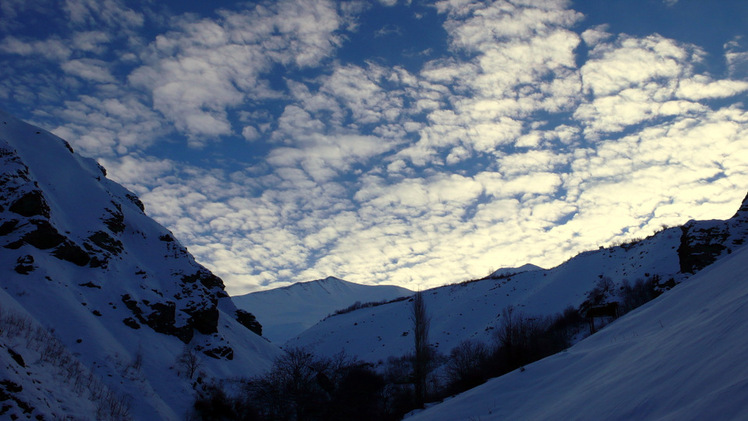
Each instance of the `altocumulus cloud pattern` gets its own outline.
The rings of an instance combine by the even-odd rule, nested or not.
[[[5,0],[0,7],[1,107],[70,141],[77,151],[100,160],[111,176],[141,196],[149,214],[172,230],[199,260],[224,279],[232,295],[331,275],[366,284],[389,283],[416,289],[484,275],[489,269],[533,263],[548,268],[582,251],[649,234],[666,225],[684,224],[688,219],[729,217],[744,196],[748,185],[748,116],[744,101],[748,86],[747,7],[744,1],[608,1],[517,0],[363,1],[287,0],[250,2],[162,2],[106,0]]]

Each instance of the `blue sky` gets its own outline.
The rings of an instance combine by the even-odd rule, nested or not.
[[[748,114],[745,102],[748,85],[748,5],[742,1],[655,0],[587,1],[536,0],[354,1],[294,0],[251,2],[75,0],[5,0],[0,7],[0,107],[67,139],[79,153],[98,159],[114,178],[141,196],[149,214],[173,231],[198,259],[224,279],[230,293],[238,294],[332,275],[355,282],[396,284],[415,289],[484,276],[489,270],[531,263],[550,268],[580,252],[636,238],[691,219],[730,217],[748,190]]]

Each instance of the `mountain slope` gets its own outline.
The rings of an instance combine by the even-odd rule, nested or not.
[[[179,372],[178,357],[186,348],[197,354],[201,373],[208,377],[223,377],[259,373],[267,368],[279,350],[240,324],[236,308],[224,290],[222,281],[199,264],[167,230],[145,215],[142,203],[130,192],[105,177],[105,170],[94,161],[75,154],[67,143],[53,135],[0,112],[0,276],[3,292],[0,296],[0,305],[41,328],[51,331],[69,353],[109,387],[132,402],[131,414],[137,419],[182,419],[194,396],[191,379]],[[138,374],[128,377],[121,373],[136,362]],[[25,390],[32,390],[35,379],[29,378]],[[29,356],[34,364],[33,351]]]
[[[312,326],[334,312],[348,307],[358,302],[364,303],[388,300],[410,295],[412,291],[396,286],[369,286],[352,283],[332,277],[319,280],[296,284],[286,287],[231,297],[237,307],[251,311],[263,325],[263,335],[275,343],[281,344]]]
[[[492,343],[494,328],[499,324],[502,310],[510,305],[529,316],[541,316],[559,313],[569,306],[579,308],[588,300],[590,291],[602,283],[610,284],[607,299],[616,299],[615,292],[621,284],[658,276],[663,284],[671,286],[741,245],[748,236],[748,206],[745,202],[734,217],[726,221],[692,221],[682,227],[669,228],[638,242],[583,253],[552,269],[519,271],[515,274],[500,272],[494,277],[437,288],[423,292],[426,306],[431,318],[430,342],[438,351],[446,354],[463,340],[475,339],[488,343]],[[306,347],[322,355],[334,355],[342,350],[371,362],[383,361],[392,356],[401,356],[411,351],[412,345],[409,301],[400,301],[330,317],[289,341],[288,346]]]
[[[565,351],[498,378],[410,418],[414,421],[464,420],[595,419],[621,420],[672,419],[748,419],[748,372],[744,352],[748,345],[748,283],[745,278],[745,271],[748,266],[748,248],[743,247],[646,305],[628,314],[601,331]]]

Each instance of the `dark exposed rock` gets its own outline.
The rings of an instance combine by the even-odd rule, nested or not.
[[[152,312],[148,315],[146,324],[158,332],[163,333],[171,333],[174,328],[174,325],[176,321],[176,306],[174,302],[159,303],[161,302],[148,305]]]
[[[707,228],[699,227],[691,222],[681,227],[682,232],[680,245],[677,251],[679,256],[680,270],[683,273],[694,273],[713,263],[726,248],[724,244],[729,235],[727,227],[723,225],[717,225]]]
[[[73,148],[72,147],[67,141],[63,140],[62,141],[67,149],[73,154],[75,153]]]
[[[143,204],[141,200],[136,196],[132,194],[127,194],[126,197],[139,208],[140,208],[141,211],[145,212],[145,209]]]
[[[217,306],[213,302],[210,307],[200,307],[188,308],[184,310],[190,316],[188,324],[203,334],[211,334],[217,332],[219,313]]]
[[[140,325],[138,323],[134,318],[130,317],[125,319],[124,318],[123,322],[125,325],[133,329],[140,329]]]
[[[737,219],[744,220],[748,219],[748,194],[747,194],[736,213],[732,218],[733,219]]]
[[[9,234],[15,230],[17,226],[19,221],[14,219],[10,219],[12,220],[5,221],[1,226],[0,224],[0,236],[4,236],[8,234]]]
[[[241,324],[251,331],[260,336],[262,336],[262,325],[258,322],[253,314],[242,309],[238,309],[236,312],[236,320]]]
[[[115,204],[117,210],[113,210],[108,208],[105,209],[109,214],[109,218],[103,218],[103,222],[106,224],[110,231],[116,234],[124,231],[125,227],[124,220],[124,216],[119,205]]]
[[[18,240],[4,245],[5,248],[12,249],[14,250],[19,248],[25,244],[23,240]]]
[[[99,247],[112,253],[113,254],[117,255],[122,252],[123,248],[122,242],[112,237],[104,231],[98,231],[88,237],[90,241]]]
[[[139,308],[137,302],[128,294],[124,294],[121,298],[122,301],[125,305],[132,313],[138,317],[142,314],[142,310]]]
[[[170,301],[151,303],[146,300],[141,300],[142,306],[148,310],[143,309],[128,293],[121,297],[122,301],[140,323],[148,326],[157,332],[169,335],[175,336],[183,342],[188,343],[194,335],[193,328],[204,334],[214,333],[217,330],[211,330],[206,327],[207,317],[200,312],[196,312],[198,317],[196,318],[193,314],[188,312],[191,316],[187,323],[183,326],[176,327],[176,304]],[[143,315],[150,310],[147,316]],[[217,316],[215,323],[217,327]]]
[[[26,275],[34,270],[35,268],[33,264],[34,260],[33,256],[29,255],[25,255],[17,258],[17,264],[14,269],[17,273],[21,274]]]
[[[10,348],[7,349],[7,350],[11,357],[16,363],[22,367],[26,367],[25,361],[21,355]]]
[[[35,216],[43,216],[48,218],[50,210],[40,190],[33,190],[21,196],[21,197],[10,205],[9,210],[20,215],[28,217]]]
[[[68,261],[79,266],[85,266],[90,262],[91,256],[80,247],[74,243],[68,240],[66,240],[53,251],[51,254],[61,260]]]
[[[143,323],[150,327],[155,331],[161,333],[175,336],[185,343],[189,342],[193,335],[192,329],[189,325],[180,327],[176,327],[176,305],[172,302],[168,301],[164,303],[155,303],[146,305],[153,311],[147,317]]]
[[[234,355],[233,348],[226,346],[220,346],[214,348],[203,350],[203,353],[211,358],[220,359],[232,360]]]
[[[94,268],[100,268],[98,267],[106,268],[107,266],[107,262],[109,262],[105,259],[100,259],[96,256],[92,256],[90,261],[89,263],[89,267]]]
[[[62,235],[46,220],[31,220],[30,223],[35,226],[34,230],[29,232],[23,236],[22,241],[35,247],[43,250],[55,247],[61,244],[66,238]]]
[[[167,242],[171,242],[175,241],[173,237],[169,234],[159,235],[159,240],[162,241]]]
[[[0,389],[2,389],[9,392],[16,393],[20,392],[23,390],[23,386],[20,385],[10,380],[3,380],[1,381],[0,382]]]
[[[10,380],[0,380],[0,402],[5,402],[9,401],[14,403],[25,414],[30,414],[35,410],[35,408],[15,395],[23,390],[22,386]],[[3,415],[13,407],[9,404],[4,404],[0,409],[0,415]],[[10,419],[15,419],[15,414],[12,414]],[[28,419],[31,415],[27,415]]]
[[[201,268],[195,273],[191,275],[185,275],[182,277],[182,281],[188,283],[193,283],[198,281],[204,286],[208,288],[218,287],[222,290],[224,289],[224,285],[222,280],[217,276],[207,270],[208,269]]]
[[[90,282],[78,284],[80,285],[78,286],[82,286],[90,288],[101,289],[101,286],[93,283],[94,282],[88,281]]]

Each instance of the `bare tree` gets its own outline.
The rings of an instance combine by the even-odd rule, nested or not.
[[[487,377],[487,373],[485,372],[486,362],[489,356],[489,351],[485,345],[481,342],[473,340],[464,340],[456,347],[451,350],[445,369],[452,388],[459,392],[476,386],[484,382]]]
[[[191,380],[201,366],[201,362],[198,350],[193,346],[185,345],[181,354],[177,358],[176,362],[180,370]]]
[[[429,347],[428,338],[430,323],[430,318],[427,314],[426,307],[423,295],[421,290],[414,295],[411,317],[413,323],[414,339],[413,381],[414,380],[416,404],[421,408],[425,402],[426,380],[431,355]]]

